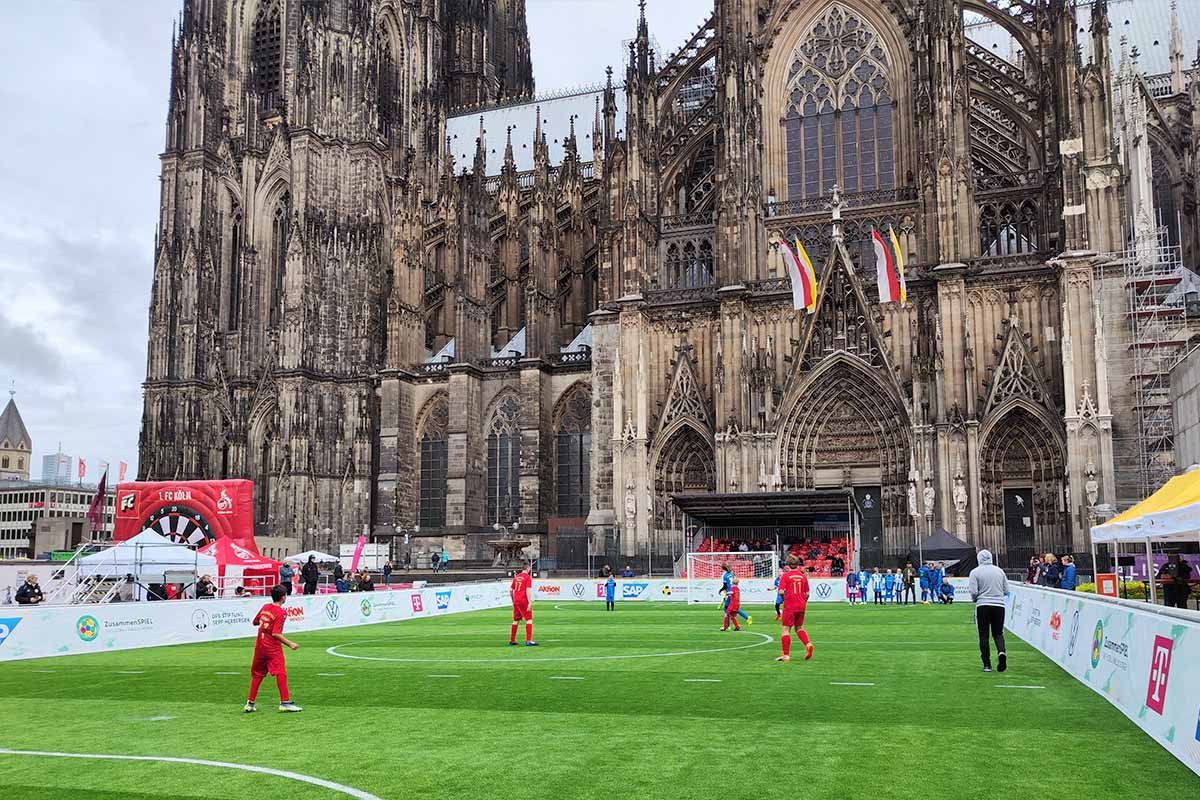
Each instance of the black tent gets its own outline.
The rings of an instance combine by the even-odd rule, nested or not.
[[[954,576],[962,576],[967,574],[977,565],[976,548],[962,541],[944,529],[939,528],[935,533],[922,541],[919,550],[915,547],[910,550],[906,559],[919,567],[922,557],[925,561],[956,562],[947,566],[947,572]]]

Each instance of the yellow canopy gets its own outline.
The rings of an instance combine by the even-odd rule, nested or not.
[[[1154,539],[1159,540],[1192,540],[1200,538],[1200,469],[1195,469],[1173,478],[1159,490],[1138,504],[1104,524],[1092,527],[1091,531],[1094,542],[1105,542]]]

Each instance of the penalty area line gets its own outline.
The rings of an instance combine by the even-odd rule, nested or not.
[[[1037,685],[996,685],[996,688],[1016,689],[1035,690],[1041,690],[1046,688],[1045,686]]]
[[[847,686],[870,687],[875,686],[875,683],[865,682],[831,682],[830,685],[835,686]]]
[[[689,678],[684,680],[684,682],[693,683],[717,683],[721,682],[721,679],[702,678]]]
[[[437,679],[449,679],[460,678],[462,675],[454,674],[431,674],[426,677]]]
[[[252,765],[193,758],[164,756],[145,756],[114,754],[99,754],[47,751],[34,751],[0,748],[0,755],[38,756],[45,757],[105,760],[159,762],[223,768],[284,778],[328,789],[359,800],[383,800],[377,796],[364,791],[330,781],[294,772]]]

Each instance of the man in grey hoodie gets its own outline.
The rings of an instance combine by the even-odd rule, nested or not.
[[[984,549],[978,552],[979,566],[972,570],[969,577],[969,592],[976,605],[976,619],[979,637],[979,641],[984,673],[991,672],[991,657],[989,643],[989,633],[994,638],[998,654],[998,670],[1003,673],[1007,667],[1004,634],[1003,630],[1008,590],[1007,578],[1002,570],[993,564],[991,551]]]

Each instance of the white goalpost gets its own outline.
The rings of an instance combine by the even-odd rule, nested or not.
[[[682,578],[686,581],[687,603],[717,602],[721,598],[720,592],[725,565],[729,566],[734,576],[742,580],[754,578],[772,580],[778,575],[778,555],[773,551],[735,551],[731,552],[687,552]]]

